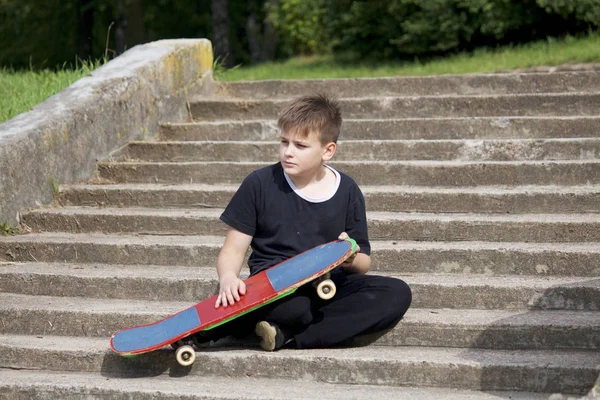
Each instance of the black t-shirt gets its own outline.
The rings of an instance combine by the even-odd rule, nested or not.
[[[248,263],[252,275],[311,248],[337,239],[340,233],[345,232],[359,244],[361,253],[370,254],[364,198],[358,186],[352,178],[329,167],[337,176],[337,190],[323,199],[307,199],[298,191],[294,191],[293,182],[285,175],[280,163],[256,170],[247,176],[233,197],[220,218],[224,223],[237,230],[253,237],[251,244],[252,252]]]

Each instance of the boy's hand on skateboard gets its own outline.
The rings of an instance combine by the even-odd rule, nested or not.
[[[358,249],[356,252],[340,265],[342,268],[346,268],[351,267],[353,262],[357,255],[360,250],[360,248],[357,244]],[[349,236],[346,232],[342,232],[337,239],[342,240],[349,238]]]
[[[236,276],[232,274],[228,274],[221,279],[219,293],[215,304],[215,308],[218,308],[221,304],[224,308],[228,305],[233,305],[235,302],[240,300],[241,296],[246,293],[246,286],[244,282]]]

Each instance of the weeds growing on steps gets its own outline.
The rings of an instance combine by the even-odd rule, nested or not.
[[[9,235],[16,234],[17,230],[13,227],[6,223],[0,223],[0,235],[5,236]]]

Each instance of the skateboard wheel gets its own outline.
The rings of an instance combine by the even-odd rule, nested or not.
[[[183,366],[191,366],[194,362],[196,357],[196,353],[192,347],[188,345],[183,345],[185,346],[179,347],[176,351],[176,359],[179,364]]]
[[[324,300],[328,300],[334,297],[336,293],[336,287],[333,281],[332,281],[328,279],[321,281],[317,286],[317,293],[320,298]]]

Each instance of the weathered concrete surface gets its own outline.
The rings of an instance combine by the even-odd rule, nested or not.
[[[123,375],[150,376],[168,374],[174,377],[183,375],[237,377],[242,376],[283,379],[293,376],[303,381],[317,381],[333,383],[396,386],[440,387],[487,390],[515,390],[540,392],[585,393],[592,388],[597,377],[596,364],[600,361],[598,352],[575,351],[558,353],[554,351],[522,351],[417,347],[391,347],[375,346],[347,349],[287,350],[268,352],[251,349],[204,349],[198,353],[196,361],[191,368],[182,368],[177,365],[172,351],[158,351],[127,360],[109,352],[105,338],[47,336],[39,337],[12,335],[0,335],[0,367],[17,369],[24,368],[37,368],[60,371],[100,372],[107,377]]]
[[[344,118],[384,118],[445,117],[520,116],[597,116],[600,99],[600,93],[562,93],[556,94],[483,95],[479,96],[387,97],[339,98],[340,109]],[[190,110],[194,119],[198,121],[275,119],[280,111],[288,104],[290,100],[248,100],[212,99],[204,98],[194,98],[190,105]]]
[[[449,400],[495,400],[502,399],[525,400],[545,400],[548,396],[544,394],[513,392],[479,392],[463,390],[419,387],[392,387],[380,385],[349,385],[286,379],[268,379],[241,377],[220,377],[178,376],[175,382],[173,378],[160,376],[131,379],[124,377],[114,377],[108,378],[92,373],[65,373],[33,371],[21,371],[1,370],[0,375],[0,399],[25,400],[43,400],[57,398],[64,400],[198,400],[239,400],[243,399],[266,400],[280,400],[284,392],[286,399],[361,400],[367,399],[380,400],[397,400],[399,396],[416,400],[444,399]]]
[[[453,187],[383,186],[362,185],[361,188],[369,211],[407,212],[486,213],[519,214],[526,213],[600,213],[600,186],[589,185],[581,186],[487,186],[451,188]],[[124,184],[86,185],[88,184],[62,185],[57,202],[63,206],[111,207],[186,208],[225,208],[239,185],[167,184],[140,184],[128,183]]]
[[[367,216],[370,240],[443,241],[538,242],[600,242],[600,215],[596,214],[571,215],[567,214],[542,214],[494,215],[484,214],[367,212]],[[22,213],[22,223],[36,232],[64,232],[77,233],[100,232],[106,233],[202,235],[216,236],[226,234],[227,226],[218,219],[224,209],[214,208],[173,209],[145,208],[108,208],[69,207],[38,209]]]
[[[159,121],[180,121],[186,118],[187,92],[209,91],[211,82],[212,54],[211,42],[204,39],[166,40],[135,47],[50,98],[30,111],[0,125],[0,221],[16,225],[19,211],[29,207],[50,202],[54,194],[49,180],[53,179],[56,183],[86,181],[93,175],[96,161],[106,159],[111,152],[133,139],[155,136]]]
[[[469,241],[455,242],[372,241],[373,269],[381,271],[389,271],[399,273],[473,273],[548,276],[560,275],[569,276],[596,277],[600,275],[600,249],[596,243],[538,243],[478,242]],[[215,265],[217,255],[223,243],[223,237],[165,235],[132,235],[74,234],[57,232],[4,237],[0,237],[0,261],[17,262],[62,262],[137,265],[159,265],[202,266]]]
[[[584,72],[485,74],[445,75],[421,77],[417,76],[403,77],[350,79],[269,80],[265,81],[231,82],[219,82],[217,93],[222,96],[263,99],[288,98],[310,93],[320,92],[339,97],[363,97],[367,92],[381,96],[425,96],[449,94],[454,95],[458,94],[462,95],[531,93],[580,92],[600,91],[600,71]]]
[[[378,119],[365,118],[361,119],[344,118],[340,140],[430,140],[522,138],[521,139],[595,137],[600,136],[600,116],[523,117],[461,117],[430,118]],[[251,140],[255,141],[278,140],[279,132],[275,120],[235,121],[234,120],[218,121],[178,123],[161,123],[159,138],[166,141],[233,140]]]
[[[600,157],[600,138],[577,138],[575,139],[526,139],[448,140],[361,140],[339,141],[335,157],[338,161],[369,160],[389,161],[400,160],[432,160],[447,161],[451,160],[472,161],[578,160],[595,159]],[[165,161],[177,162],[182,161],[259,161],[272,158],[278,151],[279,144],[275,142],[235,141],[213,141],[191,142],[187,141],[169,142],[141,142],[137,141],[128,144],[120,159],[158,162]]]
[[[193,303],[216,294],[218,284],[214,267],[158,266],[137,266],[133,268],[122,265],[114,265],[74,263],[69,264],[45,263],[0,263],[0,292],[35,295],[127,299],[154,301],[186,301]],[[397,277],[407,282],[413,290],[413,307],[460,309],[517,310],[571,310],[600,311],[600,279],[576,277],[532,277],[528,276],[514,277],[473,274],[422,274],[418,273],[404,274],[380,272],[372,272],[376,274]],[[164,280],[164,269],[168,270],[169,280]],[[600,313],[595,316],[600,326]],[[596,314],[588,314],[591,319]],[[7,306],[13,303],[7,300]],[[600,340],[596,346],[600,348]]]
[[[530,185],[581,185],[600,184],[600,160],[568,161],[527,161],[509,162],[475,161],[466,162],[458,161],[341,161],[331,162],[332,166],[349,175],[360,185],[367,185],[376,182],[380,185],[451,186]],[[177,183],[228,184],[239,184],[248,174],[257,169],[277,162],[275,155],[271,161],[256,162],[101,162],[97,164],[99,177],[111,183],[150,183],[173,184]]]
[[[188,236],[184,237],[171,235],[163,236],[152,236],[142,235],[138,236],[90,234],[84,235],[76,235],[63,233],[37,234],[4,237],[0,236],[0,260],[11,261],[44,261],[71,262],[136,265],[169,265],[200,266],[213,265],[223,242],[223,237],[208,237]]]
[[[352,343],[371,344],[383,346],[421,346],[502,349],[547,350],[563,349],[596,351],[600,349],[600,313],[570,313],[563,311],[527,311],[426,308],[413,308],[404,318],[402,323],[383,335],[363,336]],[[31,296],[0,293],[0,334],[102,337],[107,338],[116,331],[125,327],[152,323],[193,305],[198,299],[189,302],[136,300],[132,299],[101,299],[66,297]],[[216,342],[220,346],[238,344],[233,340],[228,339]],[[243,339],[254,347],[258,345],[256,338]]]

